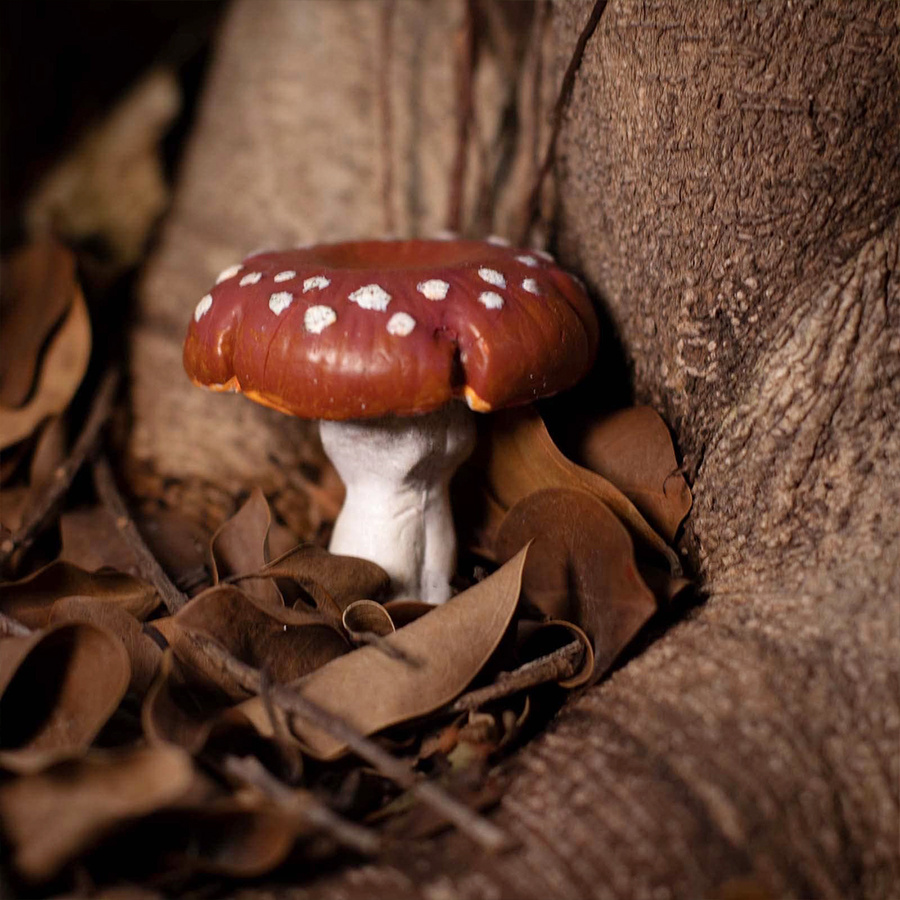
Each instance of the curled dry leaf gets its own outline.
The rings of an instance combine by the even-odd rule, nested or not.
[[[223,524],[212,538],[211,551],[214,567],[214,583],[226,581],[239,582],[243,590],[275,606],[282,606],[281,597],[274,579],[288,579],[310,598],[321,612],[333,614],[338,620],[345,606],[359,599],[377,599],[386,595],[390,585],[390,577],[376,564],[360,558],[334,555],[319,547],[311,544],[292,546],[274,560],[268,562],[268,537],[274,527],[269,506],[261,491],[256,487],[248,499],[233,517]]]
[[[314,599],[320,608],[331,599],[341,612],[352,602],[362,599],[376,600],[387,595],[390,587],[390,577],[381,567],[371,561],[355,557],[332,554],[316,545],[306,544],[297,547],[269,563],[260,573],[271,577],[286,578],[292,580]]]
[[[64,597],[82,596],[114,604],[142,621],[159,605],[159,598],[152,585],[130,575],[107,569],[90,572],[68,562],[54,562],[25,579],[0,585],[0,611],[33,628],[43,627],[49,620],[53,604]]]
[[[348,651],[349,646],[341,631],[339,623],[312,610],[293,609],[271,604],[269,600],[251,596],[235,585],[219,585],[200,594],[183,607],[176,615],[155,621],[154,626],[167,640],[180,660],[233,699],[245,699],[248,693],[197,649],[187,637],[190,632],[199,631],[217,640],[232,655],[255,668],[264,668],[275,681],[280,683],[295,680]]]
[[[137,517],[138,527],[148,547],[178,588],[190,596],[209,585],[207,549],[209,537],[208,531],[176,510],[156,507],[142,511]]]
[[[499,559],[508,559],[528,542],[532,543],[522,582],[523,597],[546,617],[572,621],[585,631],[593,643],[595,664],[592,681],[601,676],[656,610],[656,599],[639,574],[630,535],[618,518],[594,496],[582,490],[546,489],[528,496],[510,510],[498,534],[496,551]]]
[[[420,659],[422,664],[414,667],[371,646],[360,648],[318,669],[294,685],[300,694],[333,714],[338,715],[361,734],[368,735],[401,722],[423,716],[447,703],[468,685],[497,648],[508,627],[517,605],[526,553],[524,548],[490,577],[382,640],[405,656]],[[340,740],[296,717],[286,724],[311,756],[331,760],[346,752],[346,745]],[[253,698],[240,706],[265,734],[273,729],[261,698]]]
[[[311,830],[297,816],[290,814],[254,792],[245,791],[235,795],[180,807],[176,813],[163,816],[158,824],[165,834],[164,845],[171,849],[166,855],[175,876],[184,876],[196,873],[215,874],[238,878],[250,878],[269,872],[286,859],[298,835]]]
[[[184,797],[195,787],[196,779],[189,756],[178,748],[160,746],[113,752],[96,752],[80,759],[61,762],[39,773],[28,775],[0,785],[0,823],[12,850],[13,861],[20,874],[31,882],[51,878],[67,863],[123,823],[172,804]]]
[[[681,571],[677,556],[625,495],[607,479],[569,461],[554,444],[539,414],[532,407],[498,412],[491,417],[485,440],[481,441],[478,451],[484,471],[488,493],[499,507],[506,510],[536,491],[553,488],[576,489],[586,492],[605,503],[640,541],[666,559],[674,570]],[[483,527],[488,537],[495,532],[500,523],[495,522]]]
[[[144,695],[151,685],[161,661],[162,649],[142,629],[141,624],[134,616],[116,605],[89,597],[68,597],[57,601],[51,608],[50,624],[63,623],[85,623],[98,626],[111,632],[119,638],[128,653],[131,671],[130,689],[140,696]]]
[[[555,652],[561,650],[576,640],[580,646],[580,660],[574,671],[565,671],[570,668],[561,661],[559,667],[563,674],[554,674],[552,679],[561,687],[572,689],[588,683],[592,680],[596,666],[593,643],[584,630],[570,621],[549,618],[542,621],[520,620],[517,629],[517,655],[523,663],[523,667],[515,672],[502,673],[494,684],[499,688],[513,683],[518,675],[524,675],[525,667],[547,667],[548,675],[555,667],[549,665]]]
[[[353,644],[357,645],[366,642],[366,637],[372,635],[383,637],[395,631],[395,627],[390,614],[384,606],[374,601],[364,599],[355,601],[344,610],[342,618],[343,626]]]
[[[141,710],[141,722],[144,734],[150,744],[174,744],[194,755],[199,752],[209,735],[216,717],[226,702],[225,698],[212,699],[206,696],[198,696],[194,688],[184,677],[171,649],[163,652],[155,678],[145,696]]]
[[[208,586],[207,557],[208,535],[202,527],[190,521],[176,511],[167,509],[152,509],[136,516],[136,524],[149,549],[178,588],[187,593],[196,592],[197,588]],[[104,505],[72,509],[60,515],[60,531],[62,548],[59,559],[89,570],[110,567],[125,573],[138,576],[141,570],[140,563],[131,544],[124,535],[115,518]]]
[[[66,430],[63,416],[52,416],[42,427],[35,443],[29,467],[27,484],[14,484],[3,488],[3,501],[0,507],[0,523],[6,531],[13,533],[18,531],[41,494],[57,476],[59,466],[65,458],[66,444]]]
[[[13,409],[22,407],[33,393],[41,355],[51,333],[69,309],[76,292],[75,263],[73,254],[56,241],[46,240],[31,243],[17,250],[4,260],[0,274],[0,331],[4,350],[0,357],[0,406]]]
[[[28,636],[0,640],[0,720],[3,724],[0,740],[0,766],[16,771],[33,771],[56,759],[85,751],[116,709],[128,688],[131,675],[129,656],[120,639],[107,629],[83,622],[57,624]]]
[[[62,549],[58,559],[88,570],[95,570],[102,567],[108,567],[137,578],[139,571],[139,566],[133,551],[109,511],[103,505],[75,509],[62,513],[59,524]]]
[[[242,576],[254,573],[264,567],[268,560],[267,539],[272,520],[268,504],[261,490],[257,486],[239,510],[218,529],[211,539],[210,548],[213,564],[214,585],[235,576]],[[277,606],[283,606],[281,595],[271,578],[248,578],[242,584],[242,590],[266,603]]]
[[[591,425],[583,437],[578,449],[580,458],[588,468],[604,477],[621,489],[650,522],[669,542],[673,541],[680,525],[691,508],[692,501],[690,489],[680,471],[669,431],[662,419],[652,408],[644,406],[621,410]]]
[[[171,651],[167,650],[163,655],[156,678],[146,695],[141,710],[141,724],[147,741],[152,744],[175,744],[193,755],[202,755],[206,763],[236,755],[251,755],[262,761],[269,770],[292,782],[299,778],[303,770],[302,756],[296,742],[261,736],[252,722],[237,708],[224,706],[228,700],[220,695],[212,696],[185,673]]]
[[[76,288],[72,303],[59,328],[53,335],[41,362],[35,389],[25,404],[15,408],[0,405],[0,450],[29,436],[46,417],[60,413],[67,408],[86,372],[91,350],[91,329],[86,305],[80,290]]]

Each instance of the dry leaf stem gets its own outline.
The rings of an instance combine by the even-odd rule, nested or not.
[[[95,488],[102,504],[113,517],[118,530],[135,556],[140,575],[155,587],[169,613],[173,615],[186,604],[188,599],[171,581],[144,541],[130,515],[124,500],[116,485],[111,466],[105,454],[101,454],[94,463],[93,470]]]
[[[455,799],[439,786],[431,782],[420,780],[408,765],[385,751],[375,743],[359,733],[345,720],[283,685],[273,685],[269,690],[272,702],[286,712],[300,717],[343,743],[361,758],[372,765],[383,775],[414,794],[421,802],[429,806],[488,851],[498,851],[509,846],[509,841],[502,831],[470,808]],[[261,692],[263,685],[260,671],[235,658],[213,639],[197,632],[188,632],[188,638],[196,648],[250,693],[256,695]]]
[[[518,692],[547,682],[564,680],[573,677],[579,670],[584,660],[584,645],[576,640],[551,653],[530,662],[510,672],[502,674],[494,683],[462,695],[445,709],[449,713],[470,712],[491,701],[504,698]]]
[[[226,771],[243,782],[256,788],[285,811],[305,821],[331,836],[339,843],[364,855],[375,855],[381,851],[381,838],[372,830],[344,819],[308,791],[291,788],[272,775],[256,757],[244,757],[228,756],[225,761]]]
[[[113,367],[103,375],[80,433],[68,457],[55,471],[54,477],[38,495],[30,506],[23,522],[17,532],[0,545],[0,567],[4,566],[17,550],[26,550],[47,525],[48,520],[58,504],[67,492],[75,476],[96,445],[102,430],[111,414],[119,380],[119,371]]]

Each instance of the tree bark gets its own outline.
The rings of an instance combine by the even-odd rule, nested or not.
[[[697,497],[685,545],[709,596],[704,605],[599,685],[570,700],[549,729],[506,764],[509,784],[495,820],[521,842],[516,852],[487,859],[453,833],[396,859],[321,878],[310,886],[273,889],[278,896],[435,898],[890,897],[900,884],[898,778],[900,734],[900,432],[900,29],[891,2],[680,3],[612,2],[587,47],[562,135],[557,168],[556,250],[598,296],[640,399],[655,404],[672,422]],[[366,160],[374,125],[381,5],[253,2],[234,7],[175,208],[145,286],[134,362],[137,470],[195,478],[228,494],[265,474],[277,492],[289,454],[285,421],[229,398],[211,398],[172,379],[155,399],[148,375],[164,361],[175,369],[184,321],[212,277],[257,241],[336,238],[384,228],[383,193]],[[440,220],[452,154],[452,60],[443,51],[462,5],[397,3],[391,88],[395,128],[408,136],[393,171],[396,228],[410,234]],[[569,0],[554,5],[546,41],[527,41],[507,23],[519,60],[552,94],[592,3]],[[297,53],[293,71],[263,60],[255,42],[262,32],[274,43],[293,32],[328,74]],[[177,420],[196,437],[196,417],[214,437],[204,447],[192,439],[177,454],[162,409],[183,408]],[[236,413],[245,423],[232,459],[223,450],[224,416]],[[600,409],[608,402],[598,375],[579,392],[578,402]],[[532,158],[534,129],[515,133],[513,160]],[[433,117],[428,127],[403,131],[404,111]],[[414,42],[430,41],[419,69],[408,63]],[[499,49],[484,53],[502,73]],[[259,212],[264,197],[275,200],[271,214]],[[536,66],[540,46],[551,56]]]

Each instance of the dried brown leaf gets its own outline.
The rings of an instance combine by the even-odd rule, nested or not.
[[[179,589],[190,595],[210,585],[209,574],[207,570],[208,558],[206,550],[209,542],[208,531],[175,509],[159,508],[142,511],[137,517],[137,524],[148,547]]]
[[[172,651],[167,649],[163,654],[154,680],[144,698],[141,710],[141,724],[149,744],[175,744],[193,755],[198,753],[205,743],[211,731],[214,721],[225,705],[227,697],[211,698],[207,695],[198,695],[193,686],[186,680]]]
[[[66,450],[66,431],[63,416],[51,416],[39,430],[39,434],[35,442],[28,469],[27,484],[16,484],[4,487],[0,509],[0,527],[11,536],[19,532],[53,480],[59,477]],[[18,445],[24,450],[32,450],[27,441]]]
[[[676,555],[643,517],[634,505],[617,487],[601,476],[575,464],[565,457],[553,442],[539,414],[532,407],[499,412],[491,417],[487,440],[480,445],[488,492],[499,505],[507,510],[532,493],[549,488],[580,489],[604,502],[639,540],[668,560],[673,569],[680,569]]]
[[[303,770],[302,755],[295,742],[262,736],[254,724],[238,709],[227,705],[230,701],[220,693],[213,695],[196,682],[191,671],[180,664],[168,649],[164,654],[155,680],[145,696],[141,711],[141,725],[150,744],[175,744],[193,755],[202,754],[207,762],[235,755],[250,755],[264,762],[268,769],[293,782],[300,777]]]
[[[234,796],[224,797],[179,809],[176,816],[166,817],[167,844],[173,849],[167,855],[176,875],[183,876],[196,873],[216,874],[236,878],[254,877],[270,871],[283,862],[291,850],[299,833],[311,830],[300,819],[250,790]]]
[[[679,468],[669,430],[657,412],[649,407],[634,407],[619,411],[593,424],[586,432],[579,446],[579,456],[586,466],[619,487],[659,532],[671,542],[692,505],[691,492]]]
[[[333,554],[315,545],[305,544],[296,547],[281,557],[270,562],[260,573],[271,577],[288,578],[295,582],[319,603],[322,590],[336,604],[339,611],[343,611],[350,603],[362,599],[376,600],[387,595],[390,587],[390,578],[384,570],[374,562],[360,558]]]
[[[267,538],[272,519],[267,501],[260,488],[254,488],[250,496],[237,512],[218,529],[211,539],[210,548],[213,564],[213,581],[217,584],[229,578],[257,572],[265,566],[268,560]],[[254,578],[245,580],[242,585],[243,590],[268,604],[279,606],[283,605],[281,595],[271,578]]]
[[[50,335],[70,307],[76,290],[74,255],[59,243],[48,240],[29,244],[12,253],[3,263],[0,279],[0,333],[4,350],[0,355],[0,406],[12,409],[22,407],[32,394],[39,369],[41,353]]]
[[[57,561],[22,580],[0,584],[0,611],[33,628],[40,628],[48,622],[53,604],[60,599],[71,596],[82,596],[115,604],[139,620],[145,619],[159,604],[159,597],[151,584],[118,571],[105,569],[89,572],[70,563]]]
[[[235,700],[246,698],[247,692],[198,650],[189,639],[189,632],[199,631],[215,639],[232,655],[255,668],[264,668],[273,680],[280,683],[295,680],[346,652],[349,646],[338,624],[314,611],[290,609],[250,595],[235,585],[219,585],[200,594],[183,607],[176,616],[157,620],[153,625],[166,638],[179,659]]]
[[[29,880],[38,881],[52,877],[68,862],[125,822],[170,805],[182,798],[196,785],[190,757],[178,748],[160,746],[119,752],[95,752],[81,759],[64,761],[42,772],[21,777],[0,786],[0,824],[12,848],[12,859],[19,873]]]
[[[581,490],[555,488],[539,491],[525,498],[510,510],[499,533],[496,547],[498,558],[507,559],[526,543],[533,541],[523,577],[523,597],[546,617],[571,621],[585,631],[593,642],[595,662],[592,680],[601,676],[656,610],[655,598],[639,574],[631,538],[621,521],[595,496]]]
[[[46,421],[36,442],[29,468],[29,486],[35,491],[45,488],[54,478],[58,477],[59,466],[64,462],[66,455],[67,436],[65,419],[61,416],[54,416]]]
[[[67,408],[87,369],[91,348],[91,328],[86,305],[80,290],[76,287],[70,308],[52,337],[41,361],[35,389],[25,404],[14,408],[0,404],[0,450],[29,436],[46,417],[59,413]]]
[[[56,759],[85,750],[118,706],[128,687],[131,673],[129,656],[121,640],[113,633],[96,625],[80,622],[57,624],[28,636],[0,641],[0,720],[3,724],[0,740],[0,766],[17,771],[33,771]]]
[[[365,642],[365,635],[385,636],[396,630],[390,614],[382,605],[370,600],[357,600],[352,603],[344,610],[342,619],[343,625],[349,637],[354,644]]]
[[[368,735],[398,723],[422,716],[447,703],[468,685],[497,648],[506,631],[517,605],[526,553],[524,549],[495,574],[382,640],[407,657],[421,660],[420,666],[412,666],[373,647],[363,647],[327,664],[295,684],[298,692],[318,705],[341,717],[361,734]],[[344,742],[296,717],[288,725],[309,753],[324,760],[338,757],[347,750]],[[256,697],[240,706],[264,733],[272,728],[261,700]]]
[[[103,505],[75,509],[63,513],[60,518],[60,533],[62,544],[59,560],[71,563],[89,571],[104,567],[108,567],[137,578],[139,569],[135,555],[109,511]]]
[[[554,675],[554,679],[559,686],[570,689],[589,683],[594,675],[595,663],[593,642],[583,629],[572,622],[560,619],[549,618],[542,621],[520,620],[517,629],[517,644],[516,651],[524,669],[529,664],[535,664],[540,661],[549,662],[551,655],[575,641],[581,645],[581,660],[577,670],[562,677]],[[516,673],[503,673],[495,683],[499,686],[514,680]]]
[[[60,516],[60,529],[62,548],[59,559],[89,570],[107,567],[132,575],[139,576],[140,565],[133,548],[106,507],[100,505],[80,508],[65,512]],[[188,593],[209,583],[206,567],[208,536],[203,529],[172,510],[160,509],[136,515],[136,524],[148,547],[178,588]]]
[[[115,634],[121,641],[129,655],[131,671],[130,689],[141,696],[148,690],[155,676],[161,661],[162,651],[158,644],[143,631],[141,624],[134,616],[114,604],[88,597],[66,597],[53,604],[50,615],[50,625],[65,622],[97,625]]]
[[[21,526],[32,495],[31,489],[26,485],[17,485],[3,488],[2,503],[0,510],[0,525],[10,534],[17,532]]]

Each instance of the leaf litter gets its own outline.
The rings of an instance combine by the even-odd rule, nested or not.
[[[459,540],[463,555],[455,597],[441,608],[389,596],[389,576],[371,561],[333,555],[281,526],[258,488],[212,535],[169,508],[129,509],[103,456],[94,464],[96,504],[66,506],[54,520],[47,502],[62,499],[110,412],[115,378],[102,383],[76,444],[68,449],[69,406],[91,343],[65,326],[80,301],[73,275],[63,261],[44,320],[22,322],[31,358],[18,363],[2,396],[21,424],[3,458],[4,502],[18,490],[18,520],[4,520],[5,534],[17,534],[28,510],[38,508],[16,554],[5,554],[7,580],[0,584],[0,832],[8,845],[16,884],[33,895],[89,877],[99,890],[119,880],[175,892],[201,878],[254,878],[292,860],[314,866],[329,855],[374,855],[399,841],[422,840],[446,827],[457,827],[486,850],[501,849],[508,839],[480,814],[503,796],[496,765],[553,713],[564,690],[597,682],[615,665],[661,606],[672,604],[685,586],[671,545],[691,502],[664,422],[650,409],[626,410],[590,425],[573,462],[558,449],[538,413],[528,408],[485,418],[476,455],[457,480]],[[24,553],[42,530],[56,534],[56,552]],[[330,499],[316,513],[327,525],[337,512]],[[66,259],[45,248],[32,259]],[[69,391],[58,390],[62,371],[69,380]],[[67,369],[58,357],[65,340]]]

